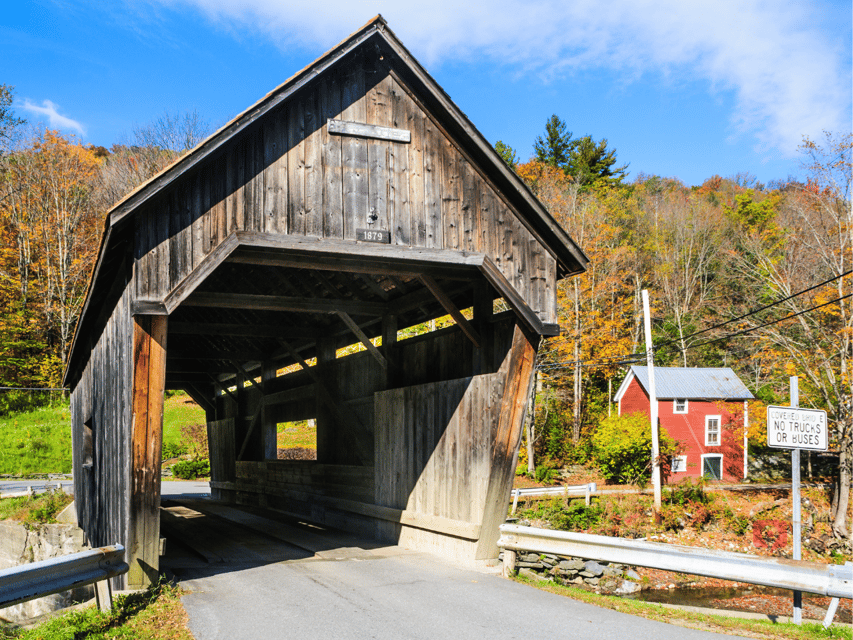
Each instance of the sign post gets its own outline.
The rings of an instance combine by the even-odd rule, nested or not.
[[[792,468],[793,536],[793,560],[801,560],[801,510],[800,487],[800,449],[826,451],[828,447],[828,437],[826,412],[821,410],[800,409],[798,395],[798,377],[790,376],[790,407],[767,406],[767,443],[769,447],[791,449]],[[802,592],[794,590],[793,619],[794,624],[801,624],[802,616]]]

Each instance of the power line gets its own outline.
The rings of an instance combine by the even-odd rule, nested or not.
[[[763,324],[745,329],[683,348],[675,347],[680,352],[685,352],[690,349],[695,349],[712,343],[730,339],[769,326],[785,321],[851,297],[853,293],[851,293],[815,306]],[[642,352],[601,359],[586,363],[582,360],[568,361],[550,364],[536,365],[538,370],[550,370],[571,368],[579,364],[583,367],[598,367],[610,365],[627,364],[641,361],[646,357]],[[853,269],[841,275],[763,307],[744,315],[716,326],[690,335],[685,338],[694,336],[748,317],[833,281],[852,273]],[[658,347],[660,348],[674,344],[679,341],[673,340]]]
[[[738,317],[677,339],[673,339],[653,346],[654,351],[667,347],[673,344],[719,328],[744,319],[780,304],[849,275],[853,273],[853,269],[846,272],[781,299],[775,301]],[[839,298],[837,301],[844,298]]]

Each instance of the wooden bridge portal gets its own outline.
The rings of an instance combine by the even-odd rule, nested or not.
[[[64,376],[72,392],[75,491],[79,520],[93,545],[122,543],[129,549],[130,585],[153,581],[158,569],[159,511],[163,394],[168,389],[184,389],[206,410],[214,498],[277,508],[310,520],[474,562],[496,556],[497,527],[504,519],[539,338],[557,333],[556,281],[586,268],[586,257],[378,16],[115,206],[107,217],[98,258]],[[305,418],[317,421],[317,461],[276,460],[276,424]],[[455,325],[404,339],[408,329],[449,314]],[[342,347],[360,343],[364,350],[344,357]]]

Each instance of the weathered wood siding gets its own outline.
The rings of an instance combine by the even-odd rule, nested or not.
[[[394,245],[476,251],[488,254],[544,323],[556,323],[555,291],[557,263],[488,181],[400,80],[379,61],[358,55],[345,64],[335,67],[227,144],[218,155],[183,176],[135,215],[136,296],[144,300],[160,300],[198,265],[230,232],[241,230],[355,240],[357,228],[388,229]],[[329,118],[410,130],[411,143],[329,134],[326,123]],[[368,225],[367,214],[375,215],[375,224]]]
[[[133,292],[129,284],[125,289],[104,329],[91,351],[91,355],[80,380],[71,393],[72,438],[74,453],[74,489],[78,520],[92,546],[117,544],[128,545],[128,531],[132,426],[132,390],[133,372],[131,351],[133,328],[130,306]],[[84,454],[84,431],[88,426],[92,433],[92,463],[88,466]],[[115,587],[124,587],[124,576],[114,580]]]
[[[497,373],[391,390],[376,394],[376,504],[406,510],[418,515],[433,516],[480,525],[483,519],[486,498],[493,471],[492,448],[497,432],[505,374]],[[441,534],[418,527],[380,521],[376,528],[380,539],[420,549],[438,552],[445,557],[473,558],[476,551],[476,541]]]

